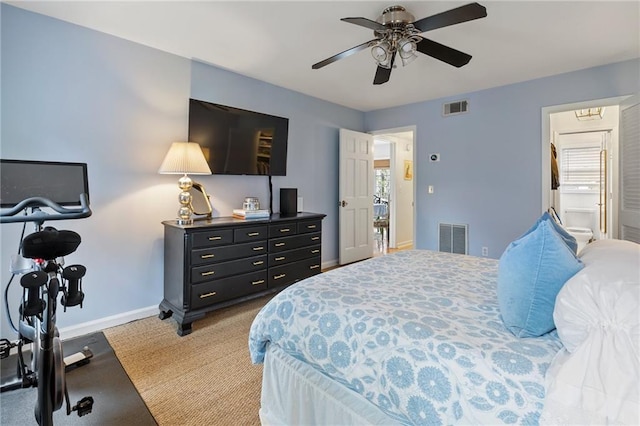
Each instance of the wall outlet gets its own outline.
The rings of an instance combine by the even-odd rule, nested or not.
[[[481,252],[482,256],[487,257],[488,255],[488,247],[482,247]]]

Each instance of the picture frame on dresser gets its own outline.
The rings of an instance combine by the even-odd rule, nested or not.
[[[265,219],[244,220],[232,217],[219,217],[184,225],[171,221],[161,222],[164,226],[164,297],[159,306],[161,320],[173,317],[177,323],[177,334],[183,336],[191,333],[193,322],[216,310],[279,291],[296,282],[321,272],[322,221],[324,214],[302,212],[294,215],[282,216],[276,213]]]

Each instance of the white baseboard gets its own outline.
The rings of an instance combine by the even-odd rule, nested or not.
[[[397,244],[397,248],[400,249],[405,249],[409,248],[413,246],[413,240],[408,240],[410,241],[407,241]]]
[[[151,316],[158,315],[159,311],[158,305],[154,305],[149,307],[139,309],[127,312],[72,326],[63,328],[59,330],[62,341],[63,340],[69,339],[92,333],[140,319],[146,318]]]
[[[338,265],[338,259],[333,259],[333,260],[322,262],[321,267],[322,270]]]

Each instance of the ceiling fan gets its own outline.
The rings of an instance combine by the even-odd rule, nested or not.
[[[313,65],[311,69],[318,69],[365,49],[371,47],[371,52],[378,65],[374,79],[373,84],[378,85],[386,83],[389,79],[397,54],[405,66],[417,57],[416,51],[427,55],[457,67],[462,67],[470,61],[471,56],[465,53],[420,36],[424,32],[481,18],[487,16],[486,8],[478,3],[471,3],[466,5],[415,21],[415,17],[403,7],[398,5],[388,7],[384,10],[379,18],[375,21],[362,17],[353,17],[341,18],[342,21],[365,27],[373,30],[375,38],[330,57]]]

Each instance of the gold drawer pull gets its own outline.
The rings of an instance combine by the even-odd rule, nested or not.
[[[281,231],[279,232],[290,232],[290,228],[283,228],[279,230]]]
[[[216,272],[214,271],[207,271],[209,272],[205,272],[201,273],[201,276],[209,276],[214,274]]]
[[[316,225],[308,225],[307,228],[310,229],[315,229],[316,227]]]
[[[319,236],[315,236],[310,239],[312,240],[317,240],[321,238]]]
[[[259,251],[264,250],[264,247],[262,246],[258,246],[260,247],[255,247],[251,249],[254,251]]]
[[[254,236],[258,236],[261,234],[258,232],[250,232],[252,233],[247,233],[247,236],[253,237]]]
[[[220,240],[223,238],[220,236],[212,236],[214,237],[209,237],[208,240],[211,241]]]
[[[264,280],[256,280],[258,281],[254,281],[250,284],[254,285],[257,285],[262,284],[266,281]]]
[[[314,265],[310,266],[309,270],[310,269],[316,269],[320,267],[320,265],[316,265],[318,264]]]
[[[279,274],[281,275],[277,275],[272,278],[275,280],[282,278],[286,276],[286,274]]]
[[[315,249],[310,252],[313,254],[315,254],[320,252],[320,251],[319,249]]]
[[[208,254],[206,255],[201,255],[201,259],[206,259],[215,257],[214,256],[214,254]]]
[[[252,263],[254,264],[252,265],[256,266],[260,265],[264,263],[264,261],[256,261]]]
[[[287,243],[281,242],[279,243],[277,243],[276,242],[275,247],[280,247],[285,245]]]
[[[201,299],[207,298],[213,296],[217,294],[215,291],[212,292],[204,294],[202,294],[198,297]]]
[[[277,257],[273,260],[278,261],[285,260],[286,257],[284,256],[280,256],[282,257]]]

